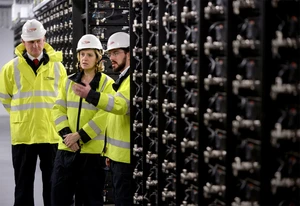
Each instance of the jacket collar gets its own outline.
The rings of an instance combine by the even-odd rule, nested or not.
[[[38,61],[43,62],[44,66],[45,65],[49,62],[49,58],[48,54],[47,54],[45,49],[43,49],[43,57]],[[25,49],[24,52],[22,56],[24,57],[26,61],[30,66],[34,66],[35,67],[32,61],[29,57]]]
[[[102,73],[101,72],[97,72],[92,80],[89,85],[91,86],[91,89],[95,90],[99,88],[99,84],[101,77]],[[69,76],[69,79],[75,82],[80,84],[85,85],[85,84],[81,82],[82,77],[84,73],[83,70],[82,72],[78,72],[73,75]]]
[[[115,81],[116,82],[112,84],[113,89],[117,92],[117,91],[119,88],[122,82],[129,76],[130,72],[130,68],[128,68],[125,74],[121,76],[120,74],[119,78]]]
[[[43,51],[45,56],[45,52],[48,56],[48,61],[45,63],[44,64],[48,63],[49,61],[52,62],[61,62],[63,60],[63,56],[61,51],[55,51],[52,46],[51,46],[47,43],[44,44],[44,49]],[[24,53],[26,53],[26,51],[25,47],[23,43],[20,43],[15,49],[15,55],[19,57],[25,61]]]

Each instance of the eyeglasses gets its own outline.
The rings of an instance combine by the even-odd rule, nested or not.
[[[126,53],[123,51],[116,51],[108,53],[107,54],[107,55],[110,59],[111,56],[114,57],[118,56],[120,53]]]

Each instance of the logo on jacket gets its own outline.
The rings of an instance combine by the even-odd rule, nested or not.
[[[44,77],[44,80],[54,80],[54,78],[52,77]]]

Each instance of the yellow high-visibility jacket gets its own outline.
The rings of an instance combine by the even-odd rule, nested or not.
[[[71,133],[77,132],[80,134],[81,138],[79,142],[81,147],[80,153],[93,154],[101,154],[103,149],[103,142],[105,133],[105,127],[108,113],[103,110],[99,109],[85,101],[85,99],[82,99],[73,92],[72,87],[76,82],[80,84],[81,80],[82,73],[77,73],[67,78],[65,78],[63,86],[60,89],[59,95],[53,108],[53,119],[55,120],[56,128],[59,133],[67,128],[70,131],[66,133]],[[93,79],[90,84],[91,88],[97,92],[102,92],[110,94],[114,94],[112,87],[114,80],[105,74],[98,72]],[[72,151],[63,143],[62,138],[57,149],[61,150]]]
[[[99,108],[109,112],[107,119],[106,130],[106,146],[104,155],[109,158],[117,162],[130,163],[130,76],[128,75],[121,83],[117,91],[114,95],[103,93],[100,94],[100,98],[98,102],[97,108]]]
[[[15,48],[16,57],[3,66],[0,73],[0,100],[10,115],[10,122],[11,138],[12,145],[23,144],[48,143],[57,143],[60,138],[55,129],[54,122],[52,118],[51,111],[56,98],[58,94],[58,89],[62,83],[61,79],[67,76],[64,66],[61,64],[62,58],[62,52],[57,52],[48,44],[46,42],[44,48],[49,59],[50,60],[40,65],[35,74],[33,70],[22,55],[25,51],[25,47],[22,43]]]

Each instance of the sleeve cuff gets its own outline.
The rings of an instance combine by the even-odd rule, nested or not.
[[[86,143],[91,140],[91,139],[87,133],[82,129],[81,128],[78,132],[80,136],[82,141],[85,143]]]
[[[59,135],[63,138],[61,139],[64,139],[64,135],[71,133],[72,133],[72,132],[69,127],[67,127],[63,128],[63,129],[59,131]]]
[[[97,92],[91,89],[88,94],[86,98],[86,101],[91,104],[95,106],[97,106],[100,98],[100,92]]]

